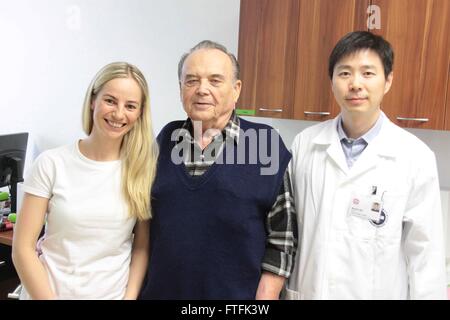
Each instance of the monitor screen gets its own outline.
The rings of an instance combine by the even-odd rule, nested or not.
[[[28,133],[16,133],[12,134],[0,135],[0,187],[11,186],[12,184],[16,184],[23,181],[23,172],[24,168],[28,137]]]

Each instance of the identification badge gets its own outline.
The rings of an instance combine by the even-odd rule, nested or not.
[[[381,198],[376,195],[365,195],[354,192],[351,197],[349,209],[349,215],[361,218],[361,219],[372,220],[378,221],[380,219],[380,215],[382,211],[382,207],[383,203]]]

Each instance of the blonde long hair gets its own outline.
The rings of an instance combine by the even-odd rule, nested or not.
[[[93,126],[93,111],[91,107],[92,102],[96,95],[108,81],[118,78],[132,78],[139,84],[143,96],[140,116],[131,130],[124,136],[120,151],[120,157],[122,161],[122,174],[121,185],[123,194],[128,206],[130,217],[134,217],[140,220],[146,220],[151,218],[151,191],[156,172],[156,166],[158,153],[158,149],[154,137],[151,122],[148,85],[143,75],[139,69],[133,65],[125,62],[114,62],[103,67],[96,75],[89,86],[85,98],[83,106],[82,119],[83,129],[86,134],[90,136]]]

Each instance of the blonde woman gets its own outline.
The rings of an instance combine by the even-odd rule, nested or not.
[[[134,66],[127,63],[119,62],[107,65],[98,72],[88,89],[83,108],[83,127],[87,137],[72,144],[44,152],[37,158],[29,175],[24,184],[25,195],[14,233],[13,248],[13,260],[23,286],[21,299],[137,299],[144,278],[148,260],[148,222],[151,216],[150,197],[152,183],[154,179],[157,153],[152,132],[149,107],[148,86],[142,73]],[[45,235],[36,243],[45,219],[46,223]]]

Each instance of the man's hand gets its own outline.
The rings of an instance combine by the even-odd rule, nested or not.
[[[263,271],[258,287],[256,295],[256,300],[278,300],[285,281],[286,279],[283,277],[269,272]]]

